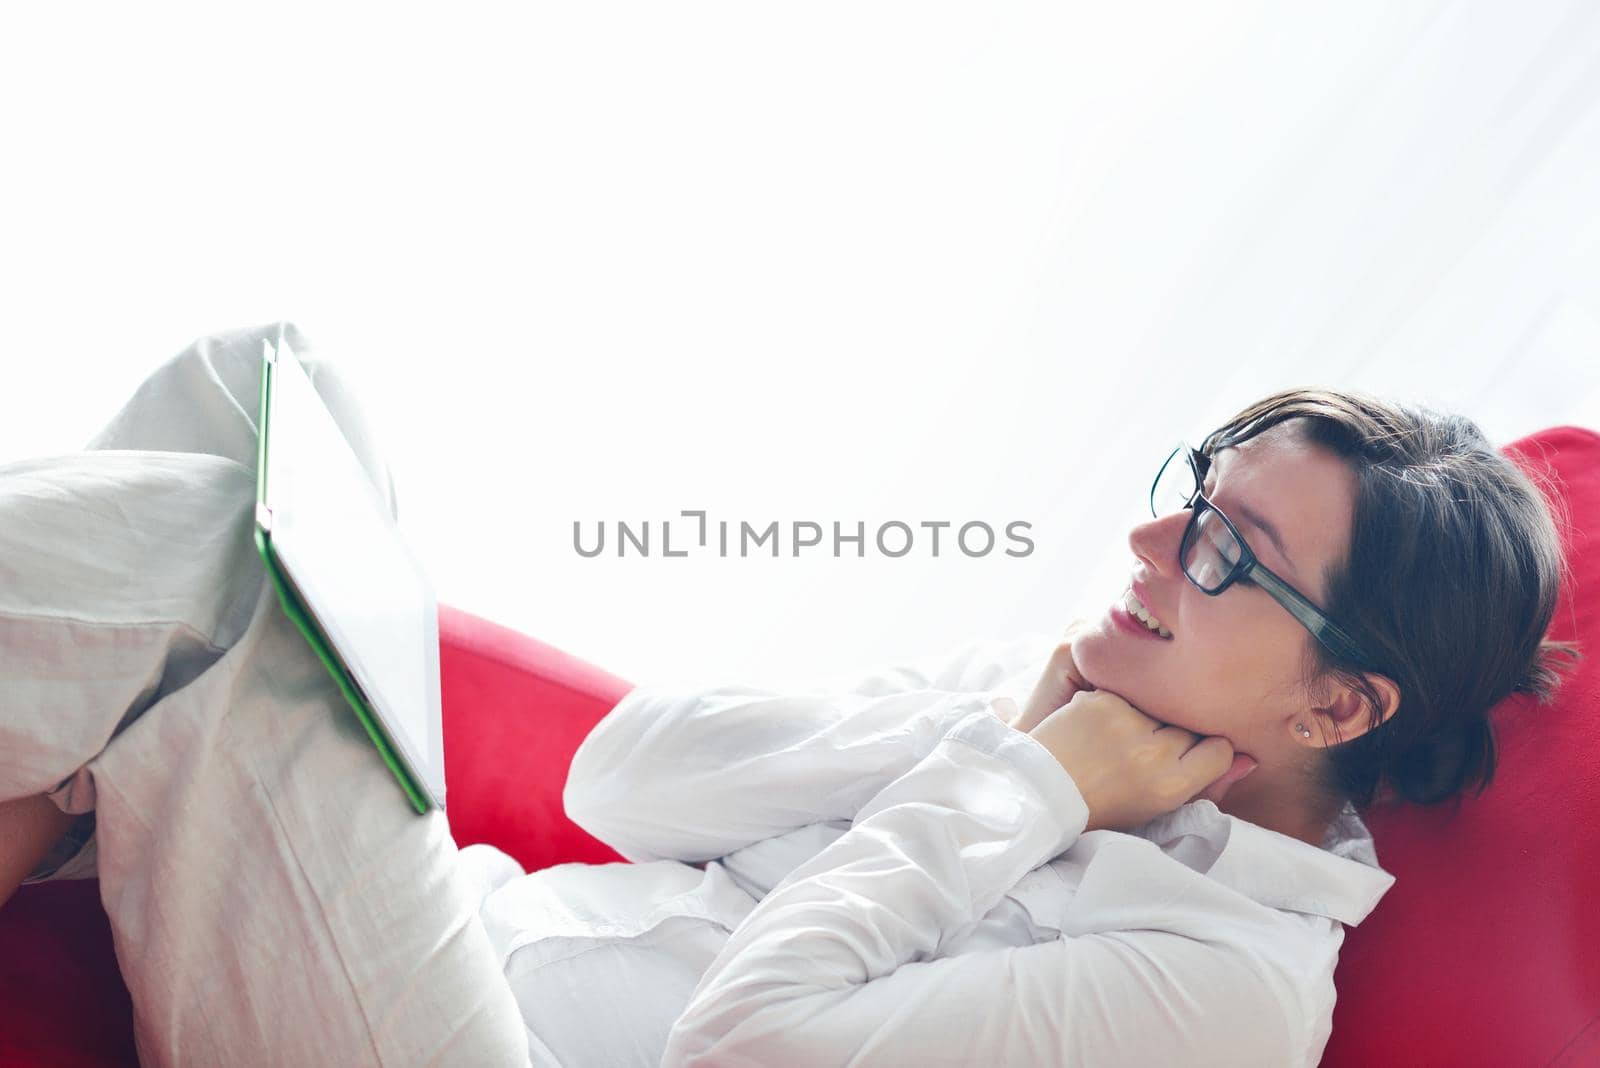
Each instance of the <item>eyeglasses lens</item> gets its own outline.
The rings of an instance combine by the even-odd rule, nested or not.
[[[1183,557],[1183,565],[1186,572],[1203,590],[1214,590],[1221,586],[1241,558],[1241,548],[1229,529],[1214,509],[1206,508],[1190,531]]]
[[[1191,464],[1181,449],[1169,458],[1162,469],[1152,489],[1151,504],[1153,516],[1158,517],[1170,514],[1187,506],[1200,487]]]
[[[1242,556],[1241,548],[1228,527],[1213,509],[1206,508],[1191,526],[1184,543],[1182,563],[1185,571],[1203,590],[1215,590],[1221,586]],[[1152,490],[1151,505],[1153,514],[1158,517],[1183,509],[1193,503],[1199,487],[1194,469],[1181,450],[1165,464]]]

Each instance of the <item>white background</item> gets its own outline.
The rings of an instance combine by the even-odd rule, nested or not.
[[[153,367],[205,333],[290,318],[360,386],[398,478],[401,526],[447,602],[526,632],[637,682],[795,681],[933,653],[973,637],[1055,630],[1118,595],[1134,562],[1126,542],[1160,458],[1266,391],[1290,385],[1352,386],[1468,413],[1499,444],[1553,423],[1600,426],[1600,4],[1148,4],[594,4],[197,8],[40,6],[0,30],[0,296],[5,308],[0,460],[79,448]],[[730,523],[948,521],[1031,522],[1031,557],[914,551],[900,559],[786,555],[661,558],[659,524],[695,507]],[[614,556],[616,520],[654,527],[650,558]],[[572,524],[611,526],[607,556],[579,558]]]

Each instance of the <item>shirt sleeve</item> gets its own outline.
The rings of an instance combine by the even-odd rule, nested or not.
[[[573,755],[563,791],[563,806],[573,822],[632,862],[674,859],[692,864],[720,858],[744,847],[810,824],[851,819],[863,803],[927,755],[949,728],[975,711],[988,709],[991,693],[1013,681],[1032,682],[1018,672],[1041,646],[1037,635],[1008,640],[982,639],[916,663],[880,667],[855,675],[840,675],[794,693],[738,684],[688,690],[636,687],[594,726]]]
[[[571,821],[634,863],[673,859],[689,863],[716,859],[757,842],[812,824],[850,817],[881,788],[913,767],[957,721],[989,707],[986,695],[914,690],[869,698],[856,694],[794,695],[737,685],[684,693],[637,689],[629,693],[588,735],[572,759],[562,799]]]
[[[1261,1065],[1300,1063],[1289,1020],[1271,979],[1245,953],[1179,932],[1147,929],[1101,931],[1028,946],[935,957],[949,934],[970,929],[1023,875],[1072,846],[1086,826],[1088,809],[1073,780],[1043,745],[986,714],[973,714],[951,728],[926,757],[864,804],[847,833],[795,869],[752,910],[709,965],[669,1034],[663,1066],[942,1064],[1139,1065],[1159,1063]]]

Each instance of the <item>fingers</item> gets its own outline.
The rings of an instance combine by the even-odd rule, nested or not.
[[[1257,762],[1247,754],[1236,753],[1227,771],[1198,794],[1199,798],[1210,800],[1215,804],[1219,804],[1232,786],[1244,778],[1256,768]]]
[[[1171,728],[1174,733],[1170,737],[1181,740],[1182,751],[1178,755],[1178,764],[1183,785],[1180,795],[1185,801],[1203,798],[1219,804],[1232,785],[1254,770],[1257,762],[1247,754],[1237,753],[1228,739],[1222,735],[1201,736],[1172,724],[1162,724],[1156,731]]]
[[[1086,625],[1087,620],[1079,619],[1072,622],[1065,627],[1062,633],[1061,642],[1070,642],[1073,636]]]
[[[1078,685],[1070,645],[1063,644],[1058,646],[1047,663],[1022,713],[1022,720],[1013,724],[1024,730],[1030,730],[1049,715],[1070,701],[1082,688]]]
[[[1228,739],[1220,735],[1211,735],[1201,739],[1180,756],[1179,763],[1185,774],[1195,785],[1195,790],[1214,781],[1229,771],[1234,761],[1234,750]]]

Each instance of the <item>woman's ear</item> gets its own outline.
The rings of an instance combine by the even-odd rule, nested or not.
[[[1329,728],[1330,742],[1336,744],[1350,741],[1364,734],[1374,726],[1383,724],[1397,711],[1400,701],[1399,688],[1389,677],[1369,672],[1364,676],[1377,692],[1381,702],[1376,725],[1372,719],[1372,713],[1368,699],[1358,688],[1340,684],[1331,701],[1316,708],[1317,715],[1324,720]]]

